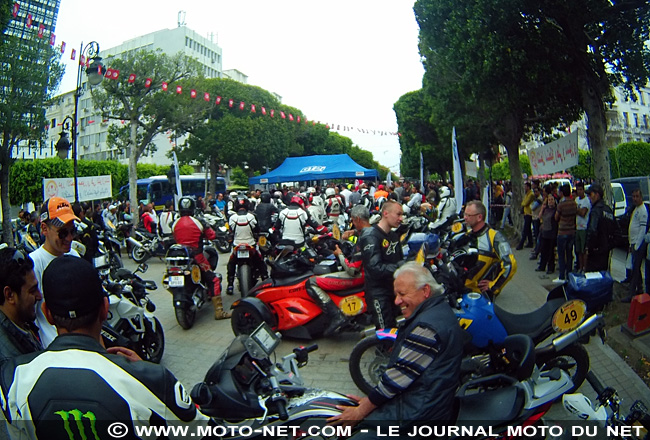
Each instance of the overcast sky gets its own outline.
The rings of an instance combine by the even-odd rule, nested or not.
[[[178,12],[184,9],[186,26],[206,37],[211,33],[223,51],[223,69],[239,69],[249,77],[249,84],[259,86],[282,96],[284,104],[300,108],[310,120],[380,131],[397,132],[397,124],[392,104],[403,94],[420,88],[423,71],[418,52],[418,27],[414,17],[412,0],[331,0],[327,1],[303,0],[234,0],[226,1],[187,0],[180,2],[165,0],[122,0],[102,1],[61,0],[56,32],[57,47],[64,40],[67,47],[63,60],[67,66],[60,92],[73,90],[76,79],[76,67],[68,55],[72,47],[78,48],[81,42],[97,41],[102,49],[108,49],[134,37],[162,29],[177,27]],[[399,166],[399,145],[397,137],[345,132],[341,131],[360,147],[373,152],[376,160],[397,172]]]

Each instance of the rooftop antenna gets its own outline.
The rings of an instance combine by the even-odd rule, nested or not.
[[[178,27],[181,27],[186,25],[185,19],[186,17],[186,11],[181,10],[181,11],[178,12]]]

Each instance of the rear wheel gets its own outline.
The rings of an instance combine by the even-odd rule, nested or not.
[[[194,305],[186,306],[175,307],[175,311],[176,319],[179,325],[184,329],[190,329],[193,325],[195,320],[196,314],[196,309]]]
[[[241,335],[250,335],[264,320],[260,312],[256,308],[249,304],[244,302],[241,302],[232,310],[231,325],[233,332],[236,336]]]
[[[145,318],[145,332],[141,336],[138,353],[143,360],[145,360],[159,364],[163,356],[165,342],[163,329],[161,324],[157,318],[153,318],[153,323],[149,320]],[[155,332],[153,328],[155,324]]]
[[[148,258],[148,253],[143,247],[139,246],[134,246],[131,252],[131,256],[134,261],[139,264],[147,260]]]
[[[583,345],[579,343],[575,343],[550,356],[539,358],[536,362],[542,371],[551,369],[557,367],[567,372],[570,376],[574,385],[567,393],[574,393],[583,383],[589,370],[590,362],[588,353]]]
[[[355,345],[351,353],[349,363],[349,368],[351,376],[356,386],[365,394],[369,394],[378,383],[381,377],[386,370],[390,356],[394,346],[395,339],[381,339],[375,335],[365,338]]]
[[[238,276],[240,293],[242,298],[246,297],[252,285],[252,272],[251,267],[247,264],[243,264],[238,266]]]

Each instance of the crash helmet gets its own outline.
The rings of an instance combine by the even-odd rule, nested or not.
[[[451,193],[449,188],[446,186],[442,186],[439,190],[440,199],[441,198],[446,198],[450,197]]]
[[[261,203],[270,203],[271,199],[271,194],[268,192],[263,192],[260,197],[261,199]]]
[[[239,210],[244,209],[248,211],[250,207],[250,203],[248,199],[243,196],[241,196],[237,198],[235,205],[236,210]]]
[[[181,216],[186,216],[191,215],[195,212],[196,202],[192,197],[185,196],[180,198],[178,205],[179,205],[179,211]]]
[[[316,191],[315,187],[308,187],[307,190],[308,193],[312,194],[316,193]]]
[[[368,189],[366,188],[362,188],[360,191],[360,193],[362,196],[368,194]]]
[[[294,204],[299,206],[304,209],[305,209],[305,205],[304,201],[300,196],[296,195],[295,195],[291,198],[290,203],[290,204]]]
[[[336,192],[334,188],[327,188],[325,192],[327,198],[329,198],[336,195]]]
[[[234,200],[238,197],[238,193],[234,191],[232,192],[230,192],[229,197],[230,199]]]
[[[273,194],[273,198],[277,199],[281,199],[283,195],[281,191],[275,191]]]

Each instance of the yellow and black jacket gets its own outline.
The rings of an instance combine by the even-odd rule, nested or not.
[[[465,283],[466,287],[476,292],[480,292],[478,285],[479,281],[486,279],[490,281],[490,289],[495,296],[499,294],[503,288],[512,278],[516,272],[517,268],[517,264],[508,241],[500,232],[491,228],[486,224],[482,229],[476,232],[470,232],[470,235],[477,241],[476,246],[479,252],[478,260],[475,267],[470,271],[470,275]]]

